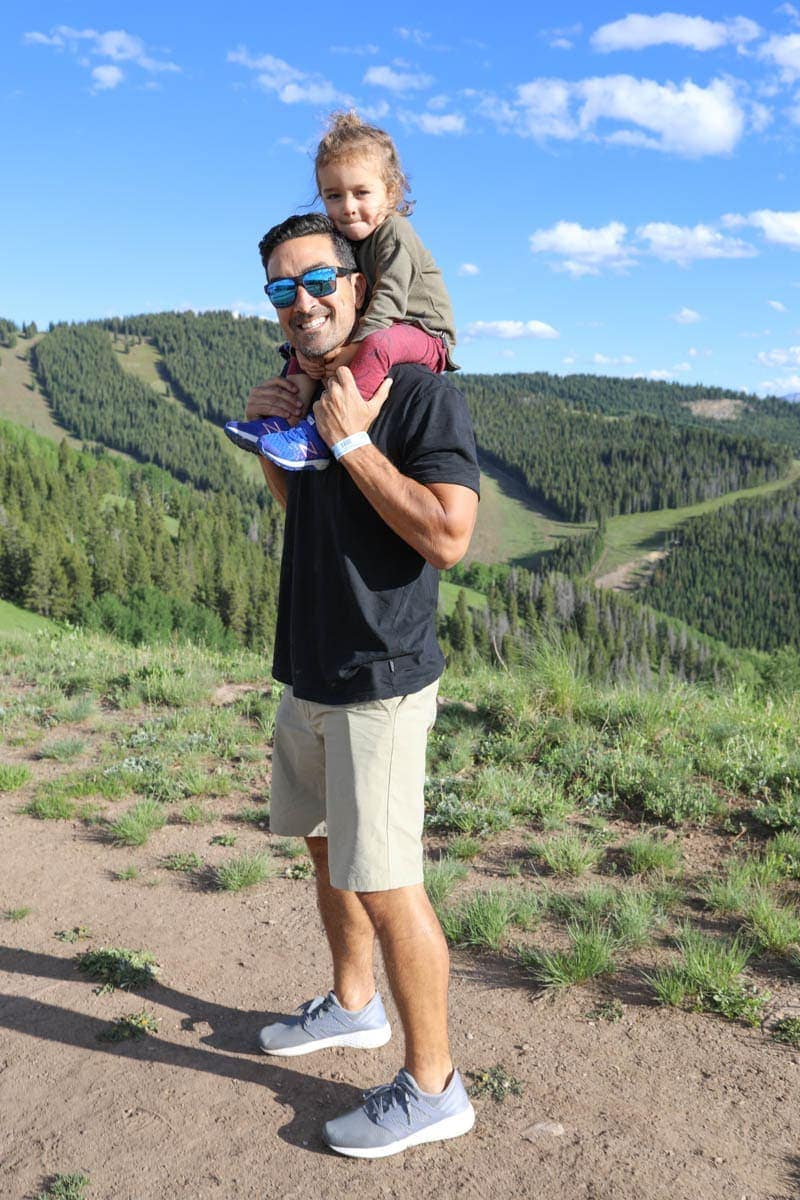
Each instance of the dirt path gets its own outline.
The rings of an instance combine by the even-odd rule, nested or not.
[[[238,896],[203,891],[157,868],[162,855],[181,849],[208,853],[208,828],[165,827],[155,849],[109,851],[75,822],[31,822],[7,795],[0,799],[0,834],[3,850],[0,909],[25,899],[34,909],[25,921],[5,921],[0,1008],[0,1193],[7,1200],[33,1196],[51,1173],[84,1170],[91,1176],[90,1200],[261,1200],[268,1197],[307,1199],[535,1197],[544,1200],[787,1200],[800,1192],[800,1055],[769,1041],[761,1031],[653,1007],[649,991],[632,975],[615,977],[614,993],[625,1005],[617,1024],[586,1019],[602,992],[580,989],[542,1000],[513,969],[493,957],[455,953],[451,1004],[454,1057],[465,1072],[502,1064],[526,1086],[519,1098],[476,1101],[478,1121],[471,1136],[374,1163],[339,1159],[324,1149],[318,1136],[321,1121],[357,1102],[360,1090],[390,1078],[401,1060],[400,1038],[376,1052],[331,1051],[301,1060],[272,1060],[253,1052],[254,1036],[262,1023],[329,985],[327,959],[315,913],[313,882],[280,879]],[[72,963],[76,947],[57,941],[54,932],[89,925],[95,946],[147,947],[161,964],[160,982],[143,994],[97,996]],[[159,1019],[159,1031],[147,1040],[113,1045],[96,1040],[109,1020],[144,1006]],[[111,873],[135,859],[140,878],[120,883]],[[263,846],[264,834],[252,828],[236,844]],[[534,1128],[545,1121],[559,1124],[561,1134]]]
[[[641,586],[642,578],[635,579],[636,574],[645,571],[648,575],[654,570],[655,564],[666,557],[666,551],[658,550],[623,564],[595,579],[595,586],[602,589],[608,589],[620,591],[631,591]]]

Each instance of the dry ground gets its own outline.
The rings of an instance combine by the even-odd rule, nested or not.
[[[237,896],[206,890],[159,866],[165,853],[195,850],[207,859],[231,853],[208,843],[215,827],[169,825],[140,850],[109,848],[80,822],[38,822],[18,812],[19,795],[0,796],[0,909],[29,903],[31,916],[2,924],[0,1023],[0,1193],[9,1200],[34,1197],[48,1175],[83,1170],[91,1176],[90,1200],[251,1200],[276,1197],[514,1197],[560,1200],[787,1200],[800,1194],[800,1055],[769,1040],[765,1033],[704,1016],[659,1009],[635,972],[615,977],[613,994],[624,1002],[622,1019],[613,1023],[586,1016],[608,991],[580,988],[549,998],[535,992],[517,969],[495,956],[454,953],[451,1002],[453,1055],[464,1073],[502,1064],[525,1085],[521,1097],[476,1100],[477,1124],[471,1136],[374,1163],[341,1159],[324,1149],[318,1131],[324,1118],[353,1106],[361,1090],[390,1078],[401,1062],[402,1046],[394,1009],[389,1010],[398,1036],[377,1052],[333,1050],[306,1059],[273,1060],[253,1050],[258,1027],[329,984],[328,963],[314,908],[313,881],[280,878]],[[141,994],[98,995],[74,966],[74,953],[85,945],[148,948],[162,967],[158,983]],[[103,1043],[96,1036],[111,1019],[145,1007],[159,1019],[159,1033],[141,1042]],[[55,932],[82,925],[91,929],[92,941],[75,946],[56,940]],[[263,847],[263,830],[240,831],[236,849]],[[776,996],[783,1007],[800,1001],[789,979]],[[133,861],[141,870],[136,880],[120,881],[113,874]],[[489,856],[477,873],[492,876],[500,864]],[[547,1121],[564,1127],[560,1134],[535,1129]]]

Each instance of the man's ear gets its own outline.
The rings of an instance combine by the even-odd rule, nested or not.
[[[366,278],[361,272],[355,272],[351,277],[354,292],[354,296],[356,309],[359,310],[363,307],[367,290],[367,283]]]

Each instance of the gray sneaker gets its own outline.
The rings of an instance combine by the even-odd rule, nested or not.
[[[341,1007],[333,991],[325,997],[318,996],[300,1006],[296,1016],[265,1026],[259,1033],[259,1046],[264,1053],[280,1056],[296,1056],[332,1047],[343,1046],[361,1048],[376,1048],[389,1042],[391,1031],[380,996],[377,992],[366,1006],[354,1013]]]
[[[408,1071],[402,1068],[392,1083],[364,1092],[364,1103],[362,1107],[326,1123],[323,1129],[323,1139],[332,1150],[345,1155],[364,1158],[381,1158],[400,1152],[414,1145],[457,1137],[468,1132],[474,1124],[475,1114],[458,1072],[454,1071],[452,1079],[442,1094],[431,1094],[422,1092]]]

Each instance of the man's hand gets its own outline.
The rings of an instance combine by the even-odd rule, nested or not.
[[[327,384],[322,396],[313,407],[314,418],[320,434],[329,447],[351,434],[367,430],[378,415],[391,390],[393,380],[387,377],[373,397],[366,402],[359,392],[352,374],[347,366],[337,368],[335,375]]]
[[[278,376],[268,380],[252,389],[248,397],[244,418],[249,421],[264,417],[277,416],[294,422],[305,414],[304,406],[299,394],[298,388],[290,379]]]

